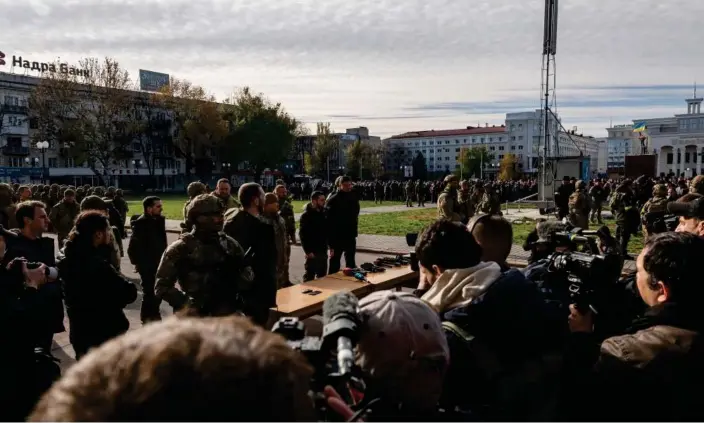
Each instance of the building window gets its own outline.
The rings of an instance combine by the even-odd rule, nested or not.
[[[493,142],[494,138],[493,140],[493,137],[489,137],[489,142]]]
[[[457,144],[461,143],[460,142],[459,139],[456,139],[455,142]]]
[[[444,152],[450,152],[450,149],[448,148],[443,149],[446,151]]]
[[[515,141],[516,140],[516,136],[511,136],[511,141]]]
[[[54,168],[58,167],[58,159],[54,157],[48,159],[48,167],[50,168]]]
[[[15,96],[11,96],[7,95],[4,98],[4,104],[7,105],[18,106],[19,104],[19,98]]]
[[[467,139],[463,139],[463,143],[466,144],[467,143]]]
[[[685,163],[690,163],[690,154],[689,152],[685,152]]]
[[[523,140],[523,136],[518,136],[518,140],[521,141]]]
[[[518,124],[518,129],[521,130],[523,129],[523,125],[522,124]]]
[[[445,144],[450,144],[450,140],[445,140]]]
[[[495,148],[495,146],[492,146],[488,149],[491,151],[495,151],[496,146]]]
[[[460,152],[460,148],[456,148],[455,151],[456,152]]]
[[[8,157],[8,163],[10,167],[23,167],[24,165],[24,163],[23,158],[19,157]]]
[[[499,155],[499,157],[498,155],[499,159],[503,159],[504,157],[504,155]]]
[[[668,153],[667,155],[666,164],[673,164],[673,153]]]
[[[504,151],[504,146],[499,146],[499,151]]]
[[[68,167],[75,167],[75,159],[70,157],[65,159],[65,166]]]
[[[458,160],[458,156],[455,156],[455,161]]]
[[[698,127],[698,120],[696,119],[692,119],[691,122],[691,128],[692,130],[696,130]]]
[[[511,146],[511,150],[514,151],[512,150],[516,150],[516,146]]]
[[[445,161],[449,161],[450,159],[449,155],[448,157],[447,155],[445,158]]]

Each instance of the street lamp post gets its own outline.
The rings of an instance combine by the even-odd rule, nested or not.
[[[221,168],[223,169],[228,180],[229,181],[231,177],[231,172],[232,164],[228,162],[225,162],[221,163]]]
[[[42,183],[45,184],[46,182],[46,166],[45,155],[46,151],[49,147],[49,142],[45,141],[41,141],[36,143],[36,148],[39,149],[42,155]]]
[[[25,160],[24,160],[27,165],[32,165],[30,166],[35,167],[38,165],[39,159],[38,157],[30,158],[31,157],[26,157]]]

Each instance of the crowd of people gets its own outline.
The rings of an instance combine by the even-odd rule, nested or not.
[[[376,421],[591,420],[702,420],[696,385],[704,374],[700,333],[704,324],[697,302],[703,293],[697,278],[697,259],[704,249],[704,176],[685,181],[641,177],[634,181],[564,181],[556,194],[557,212],[564,222],[544,221],[536,224],[532,263],[524,269],[512,268],[507,259],[514,241],[512,227],[495,205],[507,198],[521,198],[535,191],[535,181],[492,183],[447,177],[440,183],[358,182],[342,175],[328,192],[312,190],[297,229],[290,194],[298,189],[279,181],[269,194],[257,183],[242,184],[234,197],[227,179],[220,180],[212,191],[199,181],[189,184],[180,239],[168,244],[160,197],[144,197],[140,214],[130,217],[120,190],[97,187],[15,187],[0,183],[1,307],[9,334],[0,357],[6,379],[0,411],[4,418],[61,421],[94,420],[309,421],[336,414],[336,419]],[[356,362],[366,389],[356,385],[346,393],[329,386],[311,396],[311,381],[322,371],[269,329],[277,290],[291,285],[288,261],[297,233],[306,258],[304,281],[339,272],[343,254],[346,266],[354,269],[360,198],[376,197],[380,184],[386,190],[437,201],[438,219],[419,234],[415,249],[420,279],[414,291],[377,291],[360,300]],[[587,266],[558,268],[553,255],[588,257],[575,241],[556,234],[600,222],[602,204],[608,204],[616,219],[618,244],[600,227],[598,255],[618,261],[618,268],[602,267],[598,276]],[[121,273],[120,259],[125,253],[138,272],[143,296],[140,316],[145,326],[131,331],[123,309],[137,299],[138,287]],[[64,331],[64,308],[69,321],[69,337],[78,361],[62,375],[50,350],[54,334]],[[647,239],[636,261],[637,272],[622,278],[623,244],[640,223]],[[660,225],[667,214],[677,216],[676,232]],[[173,308],[176,316],[162,318],[159,308],[163,300]],[[51,230],[59,235],[59,252],[45,233]],[[595,296],[575,297],[575,283],[591,293]],[[124,252],[121,247],[127,224],[132,229]],[[643,398],[658,398],[658,402],[643,404]]]

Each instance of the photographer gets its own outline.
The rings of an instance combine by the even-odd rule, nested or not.
[[[458,408],[479,414],[482,419],[519,420],[544,417],[541,409],[548,400],[541,395],[549,390],[538,391],[527,386],[544,383],[548,373],[543,363],[544,355],[553,348],[558,331],[554,316],[546,306],[542,293],[516,269],[503,273],[498,263],[481,261],[482,250],[466,227],[450,221],[438,221],[426,229],[417,240],[416,251],[421,272],[426,281],[426,286],[420,286],[416,292],[441,315],[452,358],[441,404],[448,409]],[[523,370],[532,367],[538,370],[529,372]]]
[[[679,223],[676,229],[677,232],[686,232],[700,236],[704,236],[704,196],[693,193],[685,195],[676,201],[668,203],[667,208],[668,212],[679,216]]]
[[[569,370],[562,400],[563,420],[700,421],[704,418],[699,392],[696,388],[704,377],[704,363],[701,359],[704,348],[700,334],[704,328],[704,318],[700,305],[704,289],[699,276],[700,270],[699,261],[704,254],[704,240],[692,234],[671,232],[651,236],[637,260],[636,284],[641,297],[648,307],[644,316],[634,321],[625,334],[607,339],[600,345],[593,338],[593,317],[590,313],[582,314],[573,307],[568,323],[573,334],[568,358]],[[658,399],[650,407],[642,403],[645,398]]]

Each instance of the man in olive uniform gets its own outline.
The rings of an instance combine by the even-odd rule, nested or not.
[[[75,193],[73,190],[67,189],[64,194],[64,198],[51,209],[49,216],[57,236],[60,250],[62,248],[65,241],[73,227],[76,218],[80,212],[80,205],[76,202]]]
[[[116,189],[113,201],[114,206],[122,218],[123,222],[128,222],[127,216],[129,212],[129,207],[127,203],[124,199],[123,193],[122,189]]]
[[[602,224],[602,205],[606,198],[606,192],[602,186],[601,181],[597,180],[594,185],[589,191],[589,195],[591,199],[591,210],[590,221],[593,223],[597,223]]]
[[[78,187],[76,190],[76,201],[80,204],[85,197],[86,196],[85,191],[86,190],[82,187]]]
[[[418,205],[418,207],[424,207],[426,199],[427,191],[426,185],[420,180],[416,180],[415,190],[415,194],[417,199]]]
[[[413,196],[415,189],[414,184],[412,180],[409,180],[406,184],[405,188],[406,200],[406,207],[413,207]]]
[[[494,191],[492,185],[486,185],[484,188],[484,193],[480,202],[477,207],[477,210],[484,214],[493,215],[501,215],[501,204],[499,198]]]
[[[616,239],[620,247],[620,251],[625,259],[632,259],[627,250],[628,244],[631,236],[635,231],[635,227],[637,226],[638,214],[635,206],[636,202],[634,195],[631,189],[631,181],[626,180],[618,187],[609,204],[616,221],[617,226],[616,231]]]
[[[589,213],[591,208],[589,198],[585,192],[585,182],[579,179],[575,184],[575,191],[570,196],[568,201],[569,213],[568,217],[569,221],[572,225],[586,230],[589,226]]]
[[[460,184],[460,188],[458,196],[458,200],[459,214],[461,215],[463,224],[467,224],[469,220],[475,215],[476,205],[473,200],[470,190],[470,184],[467,180],[463,180]]]
[[[166,301],[176,311],[186,308],[193,314],[203,316],[222,316],[240,312],[242,307],[240,295],[251,289],[253,275],[250,267],[245,265],[243,248],[233,239],[222,232],[224,207],[221,201],[212,195],[202,194],[190,200],[186,207],[186,219],[192,223],[193,229],[169,246],[164,253],[156,274],[155,293],[157,299]],[[177,281],[180,288],[176,287]]]
[[[697,175],[692,179],[690,183],[689,190],[690,193],[694,193],[702,195],[704,195],[704,175]]]
[[[656,220],[662,220],[667,211],[667,206],[668,202],[667,195],[667,187],[663,184],[656,184],[653,188],[653,197],[645,203],[641,211],[641,216],[644,239],[644,242],[647,241],[649,235],[661,232],[667,228],[658,228],[654,225]]]
[[[457,222],[461,222],[462,218],[458,211],[458,192],[457,194],[458,178],[454,175],[449,175],[444,178],[445,187],[441,194],[439,195],[437,204],[438,214],[438,219],[448,219]]]
[[[286,264],[283,269],[285,281],[290,285],[289,268],[289,263],[291,252],[291,245],[296,243],[296,228],[295,215],[291,200],[284,185],[279,185],[274,189],[278,200],[278,211],[285,224],[285,232],[287,240],[285,247],[286,249]]]
[[[189,183],[187,190],[187,194],[190,198],[185,202],[183,210],[183,222],[179,225],[181,226],[182,234],[185,233],[191,232],[193,226],[192,222],[188,220],[188,215],[187,210],[190,203],[193,199],[202,194],[206,194],[206,185],[199,181]]]
[[[274,228],[274,234],[277,258],[276,263],[276,268],[277,290],[289,286],[290,286],[288,271],[290,256],[290,238],[288,232],[286,223],[282,215],[279,214],[280,197],[276,194],[272,193],[267,193],[265,197],[263,213],[258,217],[264,222],[270,225]]]

